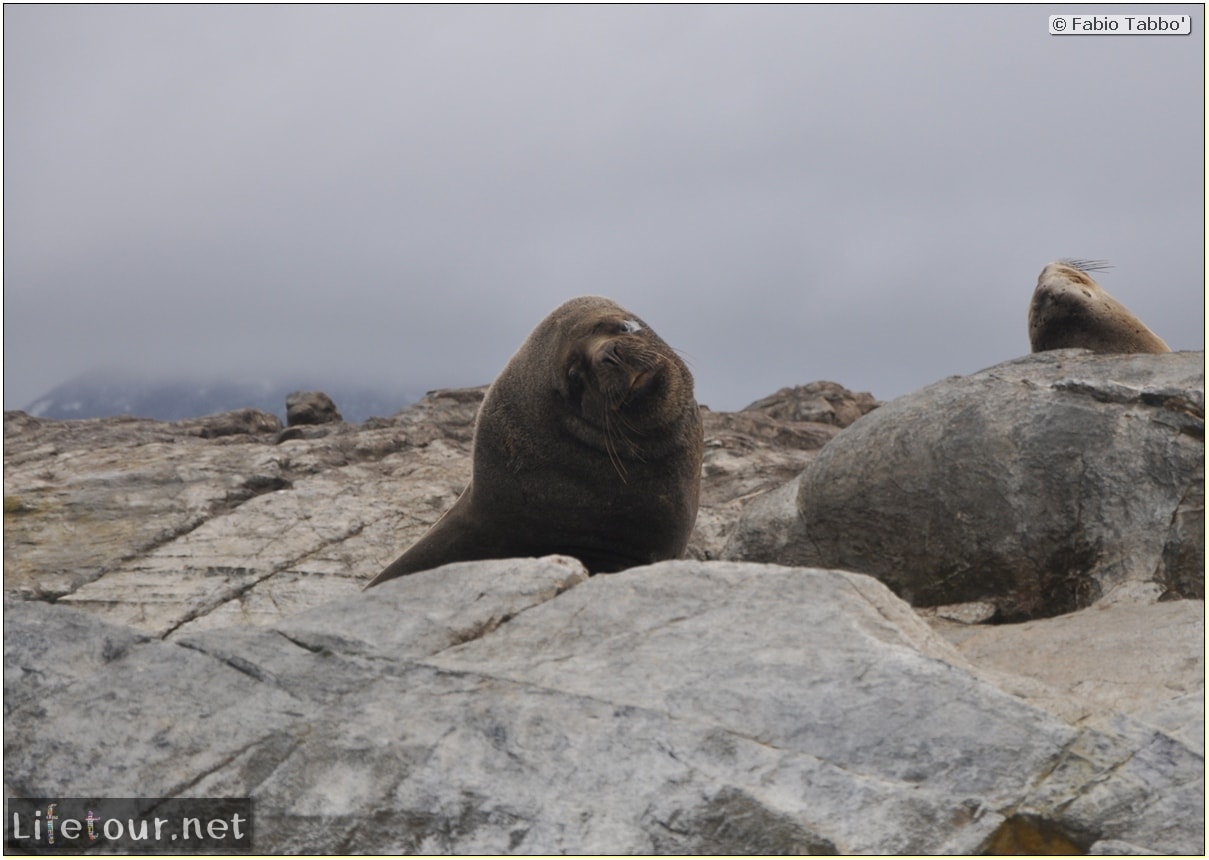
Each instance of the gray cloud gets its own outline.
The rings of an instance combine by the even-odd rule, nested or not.
[[[1176,348],[1204,348],[1204,7],[1146,7],[1194,16],[1191,37],[1049,37],[1043,6],[150,6],[8,6],[5,10],[5,408],[21,408],[58,382],[94,366],[256,377],[287,372],[397,383],[415,389],[489,381],[536,322],[568,296],[607,294],[641,315],[691,360],[702,403],[735,409],[779,387],[825,377],[885,398],[1027,352],[1024,316],[1038,271],[1058,256],[1107,257],[1116,265],[1100,282]]]

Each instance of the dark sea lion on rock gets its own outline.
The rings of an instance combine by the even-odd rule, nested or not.
[[[1050,263],[1042,270],[1029,309],[1029,335],[1032,352],[1069,348],[1084,348],[1099,353],[1171,353],[1169,346],[1119,302],[1107,293],[1088,273],[1109,267],[1102,261],[1071,260]]]
[[[690,372],[676,353],[638,317],[604,297],[579,297],[562,304],[537,326],[488,390],[475,423],[472,480],[453,506],[421,539],[371,581],[369,585],[455,561],[562,554],[579,558],[592,573],[610,572],[683,555],[697,515],[704,435]]]

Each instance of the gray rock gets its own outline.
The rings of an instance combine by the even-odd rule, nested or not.
[[[770,562],[791,566],[807,563],[811,556],[804,525],[798,511],[797,500],[803,473],[780,486],[753,497],[743,510],[738,524],[731,531],[720,555],[722,559]]]
[[[88,614],[71,609],[37,601],[26,603],[6,603],[4,633],[5,668],[21,672],[12,685],[5,688],[4,711],[6,718],[10,713],[52,697],[73,684],[84,683],[110,663],[127,655],[134,646],[151,640],[128,628],[105,623]]]
[[[224,517],[255,497],[291,486],[270,446],[280,423],[276,417],[251,410],[171,423],[125,417],[74,421],[39,420],[23,413],[5,413],[5,505],[4,588],[8,596],[59,598],[136,558],[185,536],[209,520]]]
[[[6,607],[6,695],[5,778],[13,796],[251,796],[255,805],[255,850],[260,853],[529,853],[774,852],[973,853],[1008,844],[1110,849],[1122,843],[1161,853],[1203,852],[1203,756],[1177,738],[1122,714],[1094,726],[1073,723],[1000,687],[1000,674],[979,671],[879,582],[859,574],[720,562],[669,562],[589,580],[574,560],[554,557],[454,565],[397,580],[264,628],[210,630],[159,641],[119,632],[92,613],[19,601]],[[33,696],[22,690],[29,678],[57,674]],[[98,660],[98,642],[119,643]]]
[[[815,422],[843,428],[849,426],[861,417],[881,405],[869,392],[855,393],[833,382],[818,381],[800,386],[786,387],[745,407],[743,412],[761,412],[780,420],[798,422]]]
[[[1204,687],[1204,602],[1196,600],[1181,600],[1147,605],[1125,602],[1113,605],[1100,605],[1063,616],[1017,624],[949,626],[942,621],[932,625],[974,665],[1023,675],[1043,681],[1049,688],[1094,705],[1094,713],[1127,714],[1142,722],[1150,722],[1169,733],[1180,730],[1185,741],[1194,746],[1203,746],[1203,724],[1186,727],[1164,717],[1160,706],[1181,703],[1183,697],[1198,693]]]
[[[400,579],[363,594],[361,585],[444,513],[468,480],[471,434],[483,388],[436,391],[389,419],[286,430],[248,415],[166,423],[127,418],[66,422],[5,415],[5,776],[9,795],[252,796],[257,804],[257,850],[265,852],[903,852],[1203,850],[1203,602],[1153,602],[1204,581],[1188,571],[1203,551],[1203,487],[1187,488],[1169,523],[1143,547],[1156,559],[1154,576],[1122,582],[1089,610],[1026,624],[986,626],[991,600],[939,607],[926,621],[872,579],[858,574],[712,562],[664,564],[590,580],[576,561],[557,557],[451,566]],[[749,412],[706,413],[702,505],[689,553],[713,559],[729,544],[791,560],[806,535],[795,498],[819,453],[879,418],[880,409],[849,428],[792,419],[813,387]],[[1093,383],[1081,372],[1053,390],[1094,408],[1126,409],[1122,423],[1156,423],[1189,440],[1198,428],[1197,401],[1177,386],[1141,384],[1126,374]],[[769,513],[763,531],[730,532],[743,510]]]
[[[1118,840],[1102,840],[1092,845],[1086,853],[1090,855],[1155,855],[1161,852],[1145,850],[1134,845]]]
[[[723,557],[843,568],[875,575],[916,606],[985,601],[996,603],[1001,620],[1054,615],[1093,604],[1118,590],[1147,598],[1204,596],[1204,353],[1098,356],[1075,349],[1031,355],[969,376],[945,380],[884,405],[829,442],[805,471],[798,486],[797,522],[782,493],[749,510],[724,549]]]
[[[186,427],[197,426],[197,435],[209,439],[236,435],[277,433],[281,428],[280,418],[273,414],[250,408],[246,408],[198,419],[191,419],[173,423]]]
[[[328,395],[322,392],[313,392],[295,391],[286,396],[287,425],[292,427],[299,425],[317,425],[342,422],[343,419],[336,405]]]
[[[696,525],[685,556],[704,560],[718,558],[741,512],[748,501],[800,473],[823,446],[840,431],[835,427],[826,424],[779,420],[757,412],[717,413],[703,408],[704,447],[701,501]]]

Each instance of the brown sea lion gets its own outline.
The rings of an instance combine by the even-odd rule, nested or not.
[[[1100,353],[1166,353],[1171,351],[1168,345],[1119,302],[1107,293],[1088,273],[1108,268],[1104,261],[1065,260],[1050,263],[1042,270],[1030,305],[1028,321],[1031,352],[1037,352],[1066,348],[1084,348]]]
[[[421,539],[371,581],[369,587],[395,577],[463,560],[563,554],[579,558],[592,573],[611,572],[682,555],[697,517],[704,435],[691,374],[679,357],[643,320],[604,297],[579,297],[560,305],[536,327],[487,391],[476,421],[471,482],[454,504]]]

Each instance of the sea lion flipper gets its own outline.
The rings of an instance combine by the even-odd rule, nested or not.
[[[367,589],[391,579],[429,569],[451,562],[476,558],[473,548],[478,545],[467,532],[464,526],[464,511],[469,508],[469,486],[421,539],[414,544],[370,581],[365,587]]]

